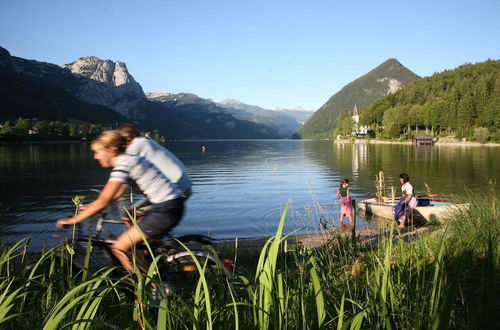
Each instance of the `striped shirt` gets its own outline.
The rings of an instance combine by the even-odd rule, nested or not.
[[[160,203],[177,198],[182,194],[182,191],[172,182],[152,163],[143,157],[125,153],[118,156],[117,162],[115,166],[112,170],[108,181],[115,181],[130,184],[135,183],[143,194],[154,204]]]
[[[153,163],[159,169],[184,192],[190,191],[192,184],[187,170],[184,164],[173,154],[168,150],[153,140],[147,139],[143,137],[137,137],[133,139],[131,144],[126,148],[126,153],[141,156]]]

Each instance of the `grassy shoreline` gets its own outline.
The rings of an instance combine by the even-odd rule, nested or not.
[[[63,244],[42,253],[36,264],[28,269],[16,267],[23,259],[24,241],[15,246],[3,246],[0,255],[0,327],[7,329],[26,327],[50,329],[171,329],[191,328],[200,329],[238,329],[317,328],[332,329],[391,328],[400,329],[493,328],[497,323],[500,253],[500,198],[496,191],[487,196],[471,196],[471,207],[456,214],[439,229],[421,232],[416,236],[401,235],[396,228],[387,228],[392,235],[382,235],[376,244],[352,239],[340,233],[330,234],[325,244],[318,247],[310,247],[305,244],[287,244],[288,237],[282,235],[282,228],[286,214],[285,210],[276,235],[265,242],[262,248],[253,250],[229,249],[223,253],[237,256],[235,276],[222,287],[205,289],[202,280],[195,291],[185,295],[164,296],[160,303],[154,302],[150,296],[150,283],[140,274],[113,275],[115,269],[105,268],[93,274],[79,272],[71,273],[70,254],[67,245]]]

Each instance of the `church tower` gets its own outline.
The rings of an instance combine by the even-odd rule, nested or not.
[[[355,103],[353,110],[352,118],[355,124],[358,124],[359,122],[359,112],[356,104]]]

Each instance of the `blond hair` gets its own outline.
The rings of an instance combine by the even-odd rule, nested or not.
[[[111,149],[115,150],[119,153],[125,152],[126,146],[126,140],[118,131],[114,130],[109,130],[102,133],[98,138],[93,141],[90,148],[94,151],[105,149]]]

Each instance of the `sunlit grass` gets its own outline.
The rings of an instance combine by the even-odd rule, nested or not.
[[[92,272],[86,267],[82,270],[72,269],[71,255],[65,243],[31,256],[25,256],[26,239],[11,246],[2,246],[0,254],[0,328],[67,329],[274,329],[323,328],[334,329],[390,328],[398,329],[495,328],[498,307],[499,261],[499,195],[493,192],[486,196],[467,196],[469,208],[461,210],[439,228],[420,234],[416,239],[402,240],[396,228],[375,245],[352,239],[342,234],[332,233],[327,243],[319,248],[287,244],[282,232],[287,212],[285,207],[276,235],[267,241],[260,253],[237,251],[240,265],[233,278],[219,280],[217,288],[208,285],[207,264],[197,263],[199,282],[191,291],[168,295],[164,291],[161,301],[150,298],[156,262],[152,263],[147,273],[126,273],[114,267],[108,267]]]

